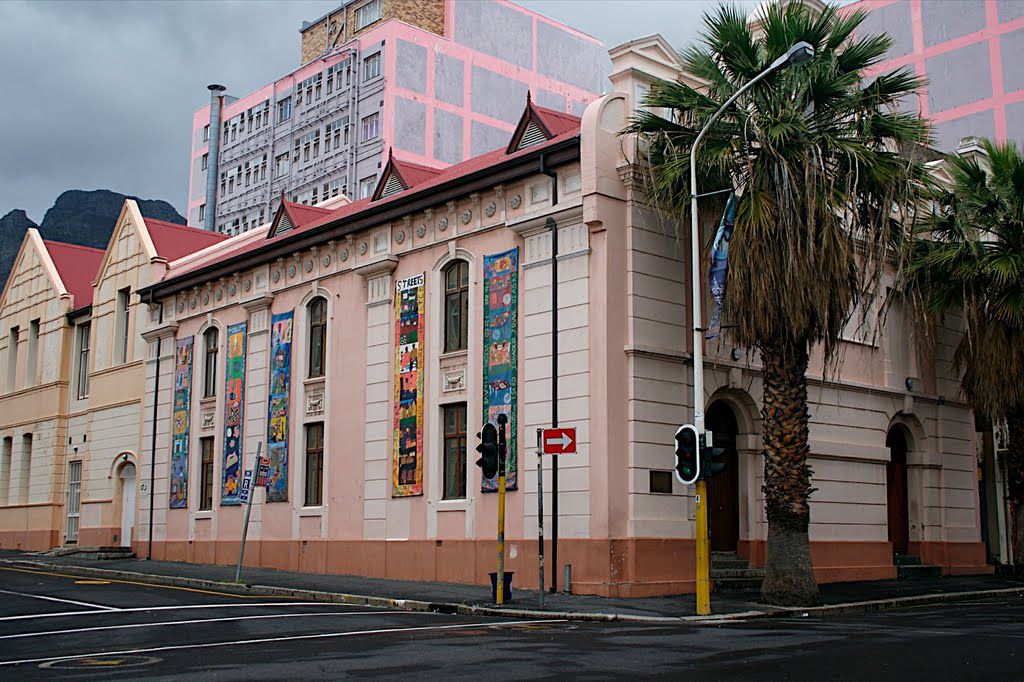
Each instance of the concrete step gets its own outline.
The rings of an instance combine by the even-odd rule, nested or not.
[[[711,580],[730,579],[752,579],[761,580],[764,575],[764,570],[759,568],[725,569],[717,569],[713,567],[710,573]]]
[[[762,577],[738,578],[714,578],[713,576],[712,580],[714,591],[719,592],[743,592],[760,590],[762,582]]]
[[[712,559],[711,564],[711,570],[714,571],[717,569],[744,569],[749,567],[749,562],[741,559]]]
[[[914,555],[896,553],[893,558],[894,565],[899,566],[919,566],[923,564],[920,558]]]
[[[941,567],[932,565],[897,565],[897,576],[901,579],[910,579],[932,577],[937,577],[941,576]]]
[[[74,556],[87,559],[100,560],[113,560],[130,558],[134,558],[135,554],[130,547],[110,546],[80,546],[69,545],[58,548],[45,553],[50,556]]]

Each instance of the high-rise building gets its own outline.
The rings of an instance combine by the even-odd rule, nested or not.
[[[876,67],[882,73],[901,67],[911,67],[916,74],[929,80],[919,99],[920,110],[933,122],[936,145],[942,151],[955,151],[962,137],[981,136],[1005,140],[1024,141],[1024,71],[1019,66],[1024,54],[1024,0],[862,0],[848,7],[868,10],[868,16],[861,29],[869,33],[887,33],[893,40],[893,45],[883,62]]]
[[[235,235],[267,222],[283,196],[294,202],[313,204],[344,194],[356,200],[372,193],[390,149],[408,161],[439,169],[505,145],[521,114],[528,92],[540,106],[577,114],[607,87],[608,57],[601,42],[550,19],[505,1],[433,0],[348,0],[335,10],[301,28],[301,67],[239,99],[226,94],[223,86],[211,85],[211,102],[193,114],[191,166],[187,217],[190,225]]]

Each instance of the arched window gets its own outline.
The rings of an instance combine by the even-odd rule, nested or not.
[[[446,266],[443,272],[445,292],[444,307],[445,330],[444,339],[444,353],[466,350],[468,346],[469,267],[469,263],[462,260],[456,260]]]
[[[326,299],[317,297],[307,305],[308,319],[308,378],[324,377],[326,361],[326,332],[327,328]]]
[[[208,398],[216,396],[217,380],[217,368],[219,337],[219,331],[215,328],[210,328],[203,334],[205,351],[204,368],[203,397]]]

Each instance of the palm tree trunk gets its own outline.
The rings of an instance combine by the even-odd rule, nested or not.
[[[762,600],[770,604],[789,606],[812,606],[820,603],[820,593],[812,572],[808,532],[809,524],[810,468],[808,464],[809,444],[806,376],[808,353],[805,344],[781,342],[761,345],[760,350],[764,368],[762,419],[764,454],[764,484],[768,529],[765,575],[761,591]]]
[[[1014,508],[1013,521],[1013,562],[1017,573],[1024,573],[1024,407],[1020,407],[1007,416],[1008,436],[1008,446],[1006,456],[1007,486],[1008,496]]]

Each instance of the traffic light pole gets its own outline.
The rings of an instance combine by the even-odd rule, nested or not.
[[[505,537],[506,465],[506,452],[507,448],[506,433],[507,416],[499,413],[498,418],[498,540],[498,559],[496,593],[496,604],[500,606],[504,604],[505,599],[504,588],[505,581],[504,576],[505,553],[504,549]]]

